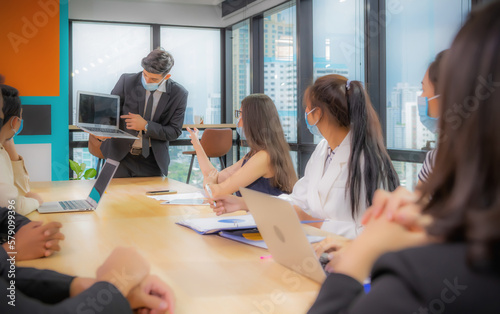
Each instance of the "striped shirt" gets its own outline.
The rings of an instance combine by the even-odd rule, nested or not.
[[[435,161],[436,149],[431,149],[427,154],[425,159],[421,170],[418,175],[418,179],[423,183],[427,181],[434,167]]]

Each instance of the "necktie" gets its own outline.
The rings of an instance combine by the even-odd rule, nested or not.
[[[146,135],[144,131],[141,132],[143,132],[142,137],[142,154],[144,158],[148,157],[150,153],[149,142],[149,136]],[[143,118],[147,121],[150,121],[151,119],[153,103],[153,98],[154,92],[150,92],[150,94],[146,107],[146,111]]]

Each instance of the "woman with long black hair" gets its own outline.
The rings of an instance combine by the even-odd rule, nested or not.
[[[303,102],[306,120],[310,132],[325,137],[317,146],[307,164],[304,177],[296,183],[290,195],[281,195],[280,197],[289,200],[295,207],[302,220],[325,220],[321,225],[322,229],[351,239],[356,237],[362,230],[361,217],[369,205],[376,189],[381,188],[392,191],[399,185],[399,180],[384,146],[380,123],[366,92],[360,81],[350,81],[341,75],[329,75],[318,78],[306,91]],[[219,213],[230,212],[247,207],[243,203],[229,197],[220,198],[214,210]]]

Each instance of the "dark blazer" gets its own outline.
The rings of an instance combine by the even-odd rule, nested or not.
[[[500,274],[493,272],[479,272],[471,270],[466,263],[466,246],[460,242],[451,244],[437,244],[385,254],[375,263],[372,274],[372,283],[371,290],[368,294],[364,294],[363,287],[359,282],[348,276],[340,274],[332,274],[328,276],[321,289],[316,301],[308,313],[312,314],[335,313],[414,313],[418,314],[431,313],[500,313],[499,293],[500,289]]]
[[[65,275],[49,270],[41,270],[33,268],[19,267],[15,268],[15,277],[9,272],[10,266],[9,257],[3,248],[0,248],[0,291],[3,292],[0,298],[0,313],[76,313],[93,313],[98,309],[98,313],[132,313],[130,306],[126,298],[111,283],[103,282],[97,282],[86,290],[74,297],[69,298],[69,293],[70,285],[74,277]],[[15,306],[9,305],[11,299],[7,296],[12,293],[7,289],[15,286]]]
[[[186,89],[171,79],[166,80],[166,92],[162,94],[152,120],[148,123],[147,134],[151,140],[151,147],[158,165],[161,170],[163,175],[167,176],[170,159],[169,154],[169,142],[178,138],[181,134],[187,102],[188,93]],[[134,74],[123,74],[113,89],[111,94],[120,96],[120,115],[131,113],[143,115],[145,106],[145,101],[146,91],[142,85],[141,80],[142,72]],[[105,157],[120,161],[125,157],[130,150],[134,140],[112,138],[103,142],[101,146],[101,151]],[[125,123],[124,119],[120,119],[120,129],[121,129],[137,137],[138,131],[126,129]]]

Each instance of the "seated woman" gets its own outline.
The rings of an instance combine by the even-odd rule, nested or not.
[[[380,123],[368,97],[361,83],[357,81],[348,81],[345,77],[338,75],[328,75],[317,79],[315,83],[307,89],[304,98],[305,116],[308,127],[312,133],[325,137],[318,145],[307,163],[304,176],[295,185],[291,194],[281,196],[295,205],[301,219],[326,219],[320,228],[348,238],[355,238],[362,229],[361,218],[370,202],[377,187],[393,191],[400,183],[384,146]],[[215,198],[217,206],[214,210],[219,214],[247,208],[245,204],[229,197]]]
[[[438,132],[437,128],[440,104],[439,103],[440,92],[438,83],[440,79],[439,70],[441,66],[441,62],[447,51],[446,49],[438,54],[427,70],[422,81],[422,93],[418,100],[418,107],[420,120],[425,127],[430,131],[434,133]],[[432,149],[427,154],[421,170],[418,175],[419,184],[421,184],[427,180],[432,170],[434,163],[436,150]]]
[[[401,189],[396,193],[376,192],[372,208],[367,213],[384,208],[384,215],[377,218],[373,214],[364,231],[345,251],[333,267],[333,274],[327,277],[315,303],[310,310],[310,314],[338,313],[499,313],[498,290],[500,286],[500,159],[500,65],[500,2],[494,2],[483,10],[472,13],[454,41],[443,62],[440,87],[442,96],[440,117],[448,117],[444,113],[450,112],[456,114],[439,121],[441,135],[434,172],[421,187],[422,197],[416,200],[413,193]],[[372,284],[371,292],[364,295],[362,283],[371,274]],[[461,108],[463,115],[456,113],[455,108]]]
[[[204,183],[209,185],[214,197],[230,194],[238,191],[239,187],[246,187],[261,192],[273,195],[278,195],[291,192],[297,178],[289,152],[289,146],[285,139],[277,110],[272,100],[264,94],[254,94],[246,97],[242,100],[237,127],[241,138],[246,140],[251,151],[235,164],[218,173],[206,155],[198,139],[198,130],[188,129],[192,143],[197,154],[199,164],[204,177]]]
[[[16,151],[13,138],[22,130],[22,112],[21,103],[17,89],[6,85],[1,85],[0,88],[2,92],[3,102],[3,108],[2,110],[4,123],[0,130],[0,207],[9,207],[9,201],[15,200],[15,211],[23,215],[25,215],[37,209],[43,202],[41,197],[37,193],[30,192],[29,181],[29,177],[25,167],[23,158]]]

